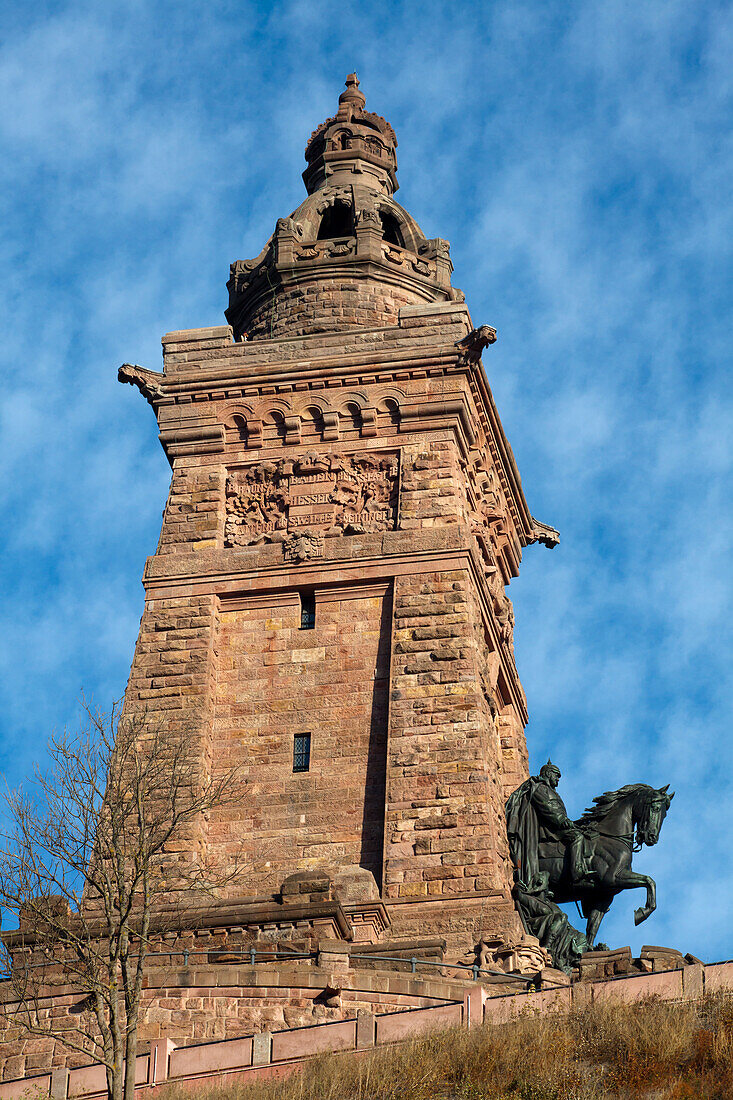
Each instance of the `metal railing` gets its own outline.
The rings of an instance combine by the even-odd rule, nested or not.
[[[241,959],[254,967],[259,960],[263,962],[280,960],[317,958],[319,951],[315,950],[304,952],[285,950],[259,951],[254,947],[241,952],[224,948],[212,948],[197,950],[185,948],[169,951],[147,952],[146,957],[163,957],[172,958],[179,955],[183,958],[183,966],[188,967],[191,956],[204,955],[213,964]],[[477,963],[471,964],[443,961],[436,961],[415,956],[374,955],[358,952],[349,957],[352,965],[360,960],[409,965],[411,974],[416,974],[418,966],[469,971],[476,982],[481,975],[503,978],[507,984],[517,981],[522,981],[528,986],[536,986],[536,979],[498,969],[481,967]],[[224,960],[210,957],[218,954],[226,956]]]
[[[291,950],[258,951],[255,947],[242,951],[230,950],[224,947],[194,950],[187,948],[180,948],[168,951],[147,951],[145,959],[182,957],[182,966],[188,967],[190,958],[204,955],[211,966],[233,961],[245,961],[254,967],[259,962],[296,960],[301,959],[318,959],[319,949],[303,952]],[[470,971],[475,982],[482,976],[504,979],[501,984],[511,984],[518,981],[524,982],[528,992],[530,988],[539,988],[539,975],[532,977],[492,968],[480,967],[477,963],[471,964],[426,959],[415,956],[374,955],[358,952],[348,957],[352,966],[360,960],[409,965],[411,974],[417,974],[417,967]],[[34,963],[25,962],[22,968],[26,970],[44,967],[63,966],[63,961],[48,960]],[[545,979],[542,983],[542,988],[559,987],[559,983],[548,983]],[[211,957],[217,955],[226,957],[222,958]]]
[[[351,956],[352,960],[360,959],[406,963],[411,964],[411,973],[415,974],[417,965],[431,966],[443,969],[448,968],[453,969],[470,970],[474,979],[478,979],[479,975],[500,976],[508,981],[521,980],[530,985],[536,984],[534,980],[521,975],[510,974],[499,969],[481,968],[477,963],[471,964],[465,964],[443,961],[436,961],[415,957],[367,955],[359,953]]]

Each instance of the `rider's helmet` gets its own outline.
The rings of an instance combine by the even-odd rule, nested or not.
[[[542,778],[549,779],[554,776],[559,780],[561,777],[561,773],[559,768],[550,761],[549,757],[547,763],[542,766],[539,773]]]

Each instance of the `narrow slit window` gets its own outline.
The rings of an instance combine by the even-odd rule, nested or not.
[[[293,763],[293,772],[305,772],[309,771],[310,759],[311,734],[309,733],[295,735],[294,740]]]
[[[311,591],[304,591],[300,593],[301,614],[300,629],[314,629],[316,621],[315,593]]]

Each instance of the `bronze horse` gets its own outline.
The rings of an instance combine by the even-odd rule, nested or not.
[[[593,945],[599,927],[615,896],[623,890],[645,887],[647,892],[646,905],[635,910],[634,919],[637,926],[656,909],[656,883],[652,877],[632,871],[632,854],[643,846],[657,844],[661,827],[675,793],[667,794],[669,784],[659,789],[640,783],[627,785],[616,791],[607,792],[593,799],[594,806],[586,810],[576,823],[586,836],[589,864],[597,880],[594,885],[585,887],[570,884],[564,846],[556,841],[541,841],[539,845],[539,870],[549,875],[548,891],[555,903],[578,901],[587,922],[586,934],[589,950]]]

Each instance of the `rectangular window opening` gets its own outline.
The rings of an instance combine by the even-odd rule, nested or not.
[[[300,629],[314,629],[316,620],[315,593],[312,591],[300,591],[300,596],[301,616]]]
[[[293,761],[293,772],[305,772],[309,771],[310,757],[311,733],[296,734],[294,738]]]

